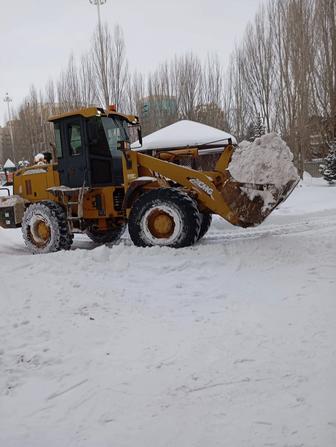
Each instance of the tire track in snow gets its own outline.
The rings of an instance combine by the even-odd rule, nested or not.
[[[81,381],[59,392],[55,393],[53,393],[47,397],[47,401],[54,399],[67,393],[82,385],[88,381],[88,379],[85,379]]]
[[[242,230],[230,230],[228,233],[225,227],[222,232],[217,229],[209,232],[202,242],[202,245],[217,243],[220,241],[232,241],[239,240],[254,239],[269,236],[283,236],[303,233],[318,230],[322,230],[331,229],[336,227],[336,215],[320,217],[311,217],[307,214],[307,218],[303,216],[304,221],[298,222],[279,224],[270,224],[261,228],[257,228]]]
[[[255,228],[243,229],[232,226],[223,219],[219,218],[213,222],[209,232],[201,242],[197,246],[204,246],[218,243],[219,242],[227,242],[241,240],[257,239],[269,236],[283,236],[304,233],[311,231],[331,229],[336,227],[336,210],[324,211],[322,217],[320,213],[313,213],[298,215],[272,215],[268,221],[264,224]],[[3,230],[0,234],[0,239],[1,253],[4,255],[31,255],[26,247],[20,234],[14,232],[4,233],[10,230]],[[77,249],[90,251],[100,246],[94,243],[84,235],[76,235],[72,249],[72,251]],[[127,233],[116,245],[129,246],[134,246]],[[280,223],[271,223],[279,219]],[[292,219],[292,223],[287,221]],[[285,223],[281,223],[284,219]]]

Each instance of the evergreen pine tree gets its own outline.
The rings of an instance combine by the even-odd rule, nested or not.
[[[336,137],[333,142],[328,144],[329,146],[329,152],[327,156],[323,165],[321,165],[320,170],[323,176],[324,180],[326,180],[329,184],[333,184],[336,180]]]
[[[244,139],[248,141],[253,142],[255,138],[255,124],[252,122],[251,121],[246,130],[246,133]]]
[[[260,137],[265,134],[265,126],[264,126],[262,117],[261,116],[259,112],[257,115],[255,127],[255,133],[254,137],[255,139]]]

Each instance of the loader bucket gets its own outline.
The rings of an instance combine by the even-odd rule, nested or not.
[[[289,196],[297,184],[299,180],[293,180],[281,187],[271,184],[254,184],[237,182],[229,175],[221,190],[221,194],[225,202],[231,209],[237,220],[236,225],[243,227],[249,227],[261,224],[276,207]]]

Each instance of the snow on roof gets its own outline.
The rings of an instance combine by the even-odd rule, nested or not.
[[[191,147],[203,145],[210,145],[227,144],[227,140],[231,137],[233,145],[238,143],[234,137],[228,133],[210,126],[189,120],[182,120],[159,130],[143,138],[143,144],[141,148],[138,141],[132,144],[132,148],[141,151],[155,149],[162,149],[182,147]]]
[[[14,168],[16,167],[14,163],[9,159],[8,158],[4,165],[4,168]]]

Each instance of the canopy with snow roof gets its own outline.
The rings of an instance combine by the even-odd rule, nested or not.
[[[158,149],[179,148],[204,146],[211,147],[217,147],[228,144],[228,139],[231,139],[233,144],[237,144],[236,138],[226,132],[204,124],[188,120],[182,120],[159,130],[143,138],[143,144],[141,148],[138,141],[132,144],[132,149],[139,151],[142,151]]]
[[[3,167],[6,169],[12,169],[16,167],[14,163],[9,159],[8,158]]]

